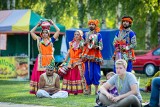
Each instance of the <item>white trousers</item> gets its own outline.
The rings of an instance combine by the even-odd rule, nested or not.
[[[46,91],[41,89],[39,89],[36,94],[37,97],[41,98],[45,97],[50,98],[67,98],[68,96],[68,92],[66,91],[59,91],[56,93],[52,95],[48,95],[50,94]]]

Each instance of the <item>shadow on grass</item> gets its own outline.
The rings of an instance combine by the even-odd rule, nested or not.
[[[31,104],[38,105],[49,106],[64,107],[93,107],[95,103],[94,104],[95,98],[95,96],[93,95],[90,96],[78,95],[77,96],[71,95],[67,98],[63,99],[59,98],[60,99],[43,98],[38,98],[34,95],[24,94],[23,95],[21,91],[20,94],[13,94],[3,97],[3,100],[1,101],[5,102],[9,102],[21,104]],[[1,97],[0,99],[2,99]]]

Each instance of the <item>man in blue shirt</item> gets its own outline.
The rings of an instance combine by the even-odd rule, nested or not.
[[[134,51],[133,49],[135,48],[137,43],[136,40],[136,36],[135,34],[130,28],[132,24],[133,20],[133,18],[129,16],[126,16],[122,17],[122,24],[121,24],[119,32],[116,34],[113,42],[114,48],[115,46],[115,51],[113,56],[113,60],[115,61],[119,59],[123,59],[127,61],[128,65],[127,67],[127,71],[130,72],[132,71],[132,61],[135,60],[135,56]],[[114,71],[115,73],[115,68]]]

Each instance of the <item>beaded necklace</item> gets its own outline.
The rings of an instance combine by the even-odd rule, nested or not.
[[[126,74],[125,77],[122,79],[120,79],[119,75],[118,78],[118,93],[120,93],[122,89],[122,86],[124,86],[124,81],[126,77]],[[120,80],[122,80],[121,84],[120,81]]]
[[[53,77],[52,76],[50,77],[47,76],[47,81],[48,85],[52,85],[53,83]]]

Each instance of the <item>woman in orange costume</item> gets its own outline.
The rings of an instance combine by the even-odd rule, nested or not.
[[[51,61],[54,60],[54,49],[53,44],[55,41],[59,36],[60,30],[52,20],[47,20],[49,21],[40,22],[30,31],[31,35],[34,40],[37,40],[37,45],[39,53],[38,58],[37,58],[33,68],[32,73],[30,84],[30,89],[31,87],[30,92],[32,94],[36,94],[36,92],[38,89],[38,84],[40,75],[45,72],[45,67],[50,64]],[[50,33],[49,28],[50,30],[50,25],[53,25],[56,30],[56,31],[53,37],[50,37]],[[40,37],[35,34],[35,31],[37,27],[38,27],[41,26],[42,28],[42,30],[40,34]]]
[[[68,91],[68,93],[76,95],[79,93],[83,93],[83,83],[82,78],[84,78],[83,69],[82,64],[83,66],[82,60],[80,58],[82,53],[83,41],[82,39],[83,33],[81,30],[76,30],[78,31],[75,31],[73,40],[70,42],[69,43],[70,49],[69,47],[68,53],[66,57],[65,62],[67,61],[70,56],[70,60],[68,66],[70,68],[67,74],[65,75],[64,75],[63,79],[62,90]]]

